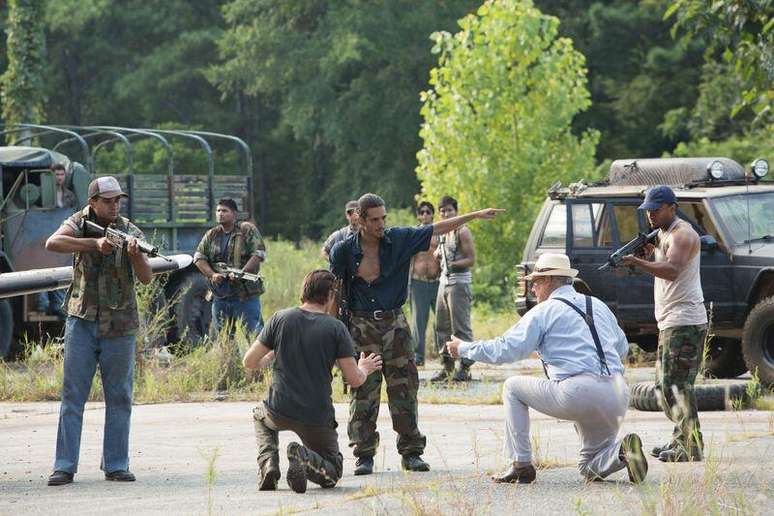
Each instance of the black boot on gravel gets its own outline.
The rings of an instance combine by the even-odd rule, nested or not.
[[[431,383],[445,383],[451,380],[453,371],[445,369],[441,369],[440,371],[433,376],[430,380]]]
[[[357,458],[354,472],[354,476],[369,475],[373,473],[374,465],[374,461],[373,456],[363,456]]]
[[[278,461],[270,459],[271,460],[266,461],[260,469],[260,478],[258,486],[260,491],[276,490],[278,482],[281,476],[281,473],[278,466]]]
[[[61,471],[55,471],[49,476],[47,484],[49,486],[56,486],[68,484],[73,482],[74,474],[69,472]]]
[[[421,472],[425,472],[430,470],[430,465],[421,459],[420,455],[416,454],[411,454],[402,457],[401,465],[403,470],[410,471]]]
[[[675,447],[661,452],[658,457],[661,462],[703,462],[703,454],[701,450],[695,447],[689,452],[685,450],[682,446],[675,446]]]
[[[306,450],[303,446],[295,442],[291,442],[287,448],[287,456],[289,461],[289,465],[286,476],[287,483],[292,490],[297,493],[304,493],[307,488],[307,470],[308,458]]]
[[[662,452],[670,449],[675,445],[671,442],[665,445],[653,447],[650,453],[652,457],[658,458],[661,453]]]
[[[128,470],[117,470],[109,473],[105,473],[105,480],[111,481],[126,482],[134,482],[136,479],[135,475]]]

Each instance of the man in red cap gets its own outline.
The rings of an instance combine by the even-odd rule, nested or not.
[[[101,465],[107,481],[134,481],[135,477],[129,470],[128,446],[132,399],[132,390],[135,347],[135,332],[140,327],[134,285],[136,280],[148,285],[153,276],[147,257],[138,250],[137,240],[143,238],[142,232],[119,213],[121,197],[126,197],[114,176],[96,178],[88,187],[88,205],[64,221],[62,225],[46,242],[46,250],[74,254],[73,278],[64,303],[67,315],[64,342],[64,374],[54,470],[47,483],[53,486],[71,483],[77,470],[84,408],[98,364],[100,369],[106,408],[103,450]],[[110,225],[133,236],[127,242],[125,250],[130,259],[117,259],[117,251],[106,238],[84,238],[84,223],[87,219],[105,227]]]

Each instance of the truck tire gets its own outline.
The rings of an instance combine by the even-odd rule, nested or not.
[[[180,283],[176,293],[180,296],[174,307],[175,319],[175,324],[177,332],[177,340],[195,346],[199,344],[204,337],[208,335],[211,318],[211,303],[205,299],[208,288],[207,280],[198,271],[187,274]]]
[[[746,402],[749,398],[747,394],[747,383],[736,383],[732,384],[701,384],[693,386],[697,402],[698,411],[721,411],[730,408],[733,400],[741,399]],[[630,386],[630,394],[629,407],[644,411],[662,411],[658,397],[655,384],[651,382],[642,382]]]
[[[742,340],[742,349],[745,362],[748,368],[753,374],[757,374],[762,384],[770,387],[774,386],[774,297],[768,297],[759,301],[749,313],[743,329]]]
[[[7,299],[2,299],[0,302],[0,359],[6,358],[10,353],[13,334],[13,315],[10,303]]]
[[[708,345],[709,349],[704,364],[704,376],[710,378],[734,378],[746,372],[748,369],[745,363],[741,347],[741,341],[738,339],[719,337],[714,337],[709,340]]]

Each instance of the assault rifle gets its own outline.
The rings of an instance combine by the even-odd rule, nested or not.
[[[99,238],[104,237],[116,250],[116,264],[120,265],[129,238],[133,238],[132,235],[119,230],[113,227],[103,227],[96,223],[85,219],[83,224],[84,236],[88,237]],[[137,239],[138,250],[150,257],[159,257],[169,262],[171,259],[159,253],[159,248],[148,242],[143,240]]]
[[[221,262],[217,262],[214,267],[215,272],[226,275],[230,275],[237,279],[256,283],[263,282],[263,277],[259,274],[246,272],[240,269],[228,266],[227,263]]]
[[[654,242],[659,230],[656,229],[647,234],[642,233],[612,253],[604,264],[598,268],[599,272],[608,268],[617,268],[621,263],[624,256],[640,253],[647,244]]]
[[[348,270],[345,270],[344,276],[337,283],[336,299],[337,309],[337,317],[346,327],[348,331],[350,331],[351,321],[350,298],[350,278]],[[343,372],[341,372],[342,380],[342,390],[343,394],[347,394],[348,390],[348,385],[344,377]]]
[[[439,236],[439,245],[441,257],[442,270],[443,270],[446,277],[448,278],[451,272],[449,269],[448,258],[446,254],[446,250],[445,246],[447,235],[446,234]]]

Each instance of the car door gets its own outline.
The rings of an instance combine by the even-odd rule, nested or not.
[[[568,255],[573,267],[579,270],[578,277],[588,285],[593,295],[601,299],[610,306],[611,310],[616,311],[618,302],[615,283],[609,281],[609,272],[598,270],[612,252],[614,242],[609,238],[605,239],[602,235],[602,221],[607,218],[610,207],[605,200],[574,199],[569,201],[569,218],[567,243]]]

